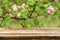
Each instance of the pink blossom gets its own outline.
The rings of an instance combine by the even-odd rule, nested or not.
[[[23,3],[20,7],[19,4],[17,7],[18,9],[23,8],[28,8],[28,5],[24,4]]]
[[[24,8],[26,7],[22,6],[20,7]]]
[[[24,8],[25,8],[26,5],[24,4],[23,3],[21,7]]]
[[[22,6],[18,6],[17,5],[18,9],[22,8]]]
[[[11,15],[10,13],[10,17],[13,17],[12,13]]]
[[[17,5],[13,5],[13,11],[17,12],[16,11],[18,10]]]
[[[48,8],[48,14],[52,14],[52,16],[55,12],[55,11],[54,7],[50,5]]]

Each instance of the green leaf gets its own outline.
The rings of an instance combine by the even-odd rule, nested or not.
[[[33,22],[35,25],[39,25],[39,22],[37,18],[35,18],[34,17]]]
[[[10,22],[10,16],[8,15],[6,15],[3,20],[2,26],[5,28],[8,28],[8,26]]]
[[[48,18],[49,16],[46,12],[45,14],[45,18]]]
[[[34,7],[33,5],[29,5],[29,9],[27,10],[32,11]]]
[[[44,0],[45,3],[49,3],[49,0]]]
[[[16,4],[20,5],[27,2],[27,0],[15,0],[16,2],[14,3],[18,3]]]
[[[44,5],[42,4],[41,4],[37,6],[36,9],[37,13],[42,14],[46,11],[46,9]]]
[[[27,14],[28,16],[28,11],[25,9],[20,9],[20,11],[22,18],[28,18],[28,17]]]
[[[28,2],[28,5],[34,5],[36,1],[37,0],[28,0],[29,4]]]
[[[7,7],[9,2],[7,1],[9,0],[4,0],[3,2],[6,7]]]
[[[32,24],[30,23],[28,19],[25,21],[25,23],[27,28],[32,28]]]
[[[32,24],[28,23],[26,24],[27,28],[32,28]]]
[[[60,10],[58,10],[56,14],[59,19],[60,19]]]
[[[56,26],[59,28],[60,28],[60,25]]]
[[[1,7],[0,8],[0,17],[2,15],[3,11]]]

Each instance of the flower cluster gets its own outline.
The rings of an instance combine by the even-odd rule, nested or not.
[[[48,8],[48,14],[53,15],[55,14],[55,10],[53,6],[51,4]]]
[[[9,12],[10,13],[10,17],[14,17],[15,16],[11,13],[14,12],[18,11],[18,9],[24,8],[22,9],[29,7],[25,4],[20,5],[22,6],[18,5],[13,5],[12,8],[14,10],[9,9],[8,13]],[[18,19],[21,15],[21,13],[17,13],[16,17],[18,17]]]

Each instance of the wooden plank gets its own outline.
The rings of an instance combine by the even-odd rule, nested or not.
[[[36,28],[38,29],[0,29],[0,37],[35,37],[44,36],[42,37],[47,36],[51,37],[56,36],[60,36],[60,29],[55,28],[53,29],[54,28],[50,29],[42,29]]]

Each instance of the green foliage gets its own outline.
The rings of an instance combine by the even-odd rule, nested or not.
[[[46,10],[46,9],[43,4],[41,4],[37,6],[36,9],[37,13],[41,14],[45,12]]]
[[[3,28],[8,28],[10,21],[10,15],[6,15],[4,18],[4,20],[1,20],[4,22],[1,24]]]
[[[53,0],[0,0],[0,17],[3,18],[3,19],[0,25],[2,28],[34,28],[32,27],[37,26],[41,28],[47,28],[57,25],[55,26],[59,28],[60,26],[60,24],[59,26],[60,22],[59,19],[60,21],[60,2],[59,0],[56,4]],[[49,6],[53,6],[53,8],[49,8],[51,9],[55,8],[53,9],[55,9],[55,12],[54,12],[51,10],[50,9],[51,13],[49,14],[48,13],[49,9],[48,10]],[[54,14],[55,15],[50,15],[51,14],[54,13]],[[12,21],[10,20],[15,19]],[[11,23],[12,22],[14,23]],[[13,26],[14,25],[16,26]],[[12,26],[14,27],[11,27]]]
[[[56,14],[59,19],[60,19],[60,10],[58,10],[57,14]]]
[[[39,25],[39,22],[37,18],[33,18],[33,22],[35,25]]]
[[[20,11],[22,18],[28,18],[28,15],[27,17],[28,13],[28,10],[26,9],[20,9]]]
[[[25,21],[26,27],[27,28],[32,28],[32,24],[30,23],[28,19]]]
[[[59,28],[60,28],[60,25],[56,26]]]

